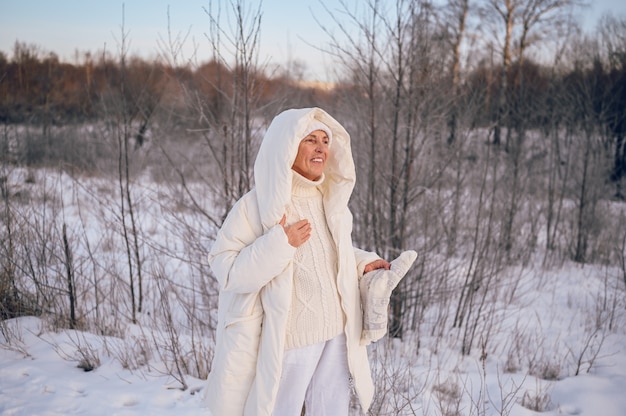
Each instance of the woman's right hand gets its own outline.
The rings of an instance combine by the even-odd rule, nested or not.
[[[301,220],[291,225],[286,226],[286,216],[284,215],[279,223],[283,228],[285,233],[287,236],[289,244],[294,247],[299,247],[309,239],[311,235],[311,226],[308,220],[306,219]]]

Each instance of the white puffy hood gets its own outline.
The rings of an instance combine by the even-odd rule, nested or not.
[[[325,209],[328,216],[346,207],[355,183],[356,175],[351,150],[349,133],[332,117],[320,108],[288,109],[275,117],[266,131],[255,162],[254,172],[256,192],[263,228],[266,230],[277,224],[281,219],[291,198],[293,172],[291,168],[295,160],[300,142],[308,131],[307,128],[312,121],[319,120],[332,130],[332,141],[329,158],[326,163],[324,174],[325,178],[323,185]]]

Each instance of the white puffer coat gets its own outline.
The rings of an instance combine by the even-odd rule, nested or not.
[[[327,161],[323,186],[324,204],[328,225],[337,247],[338,259],[338,275],[337,284],[346,318],[345,333],[347,339],[348,361],[356,392],[365,412],[369,408],[374,392],[366,348],[360,345],[362,318],[358,281],[366,265],[379,258],[376,254],[354,248],[351,239],[352,217],[347,204],[355,184],[355,171],[348,133],[335,119],[319,108],[287,110],[275,117],[265,135],[255,162],[255,188],[237,202],[227,217],[209,253],[209,261],[220,287],[216,349],[205,391],[206,403],[214,416],[271,415],[274,405],[281,375],[287,318],[291,300],[293,272],[292,262],[296,249],[289,244],[282,226],[278,224],[291,200],[292,180],[292,167],[301,140],[310,121],[315,118],[332,129],[331,155]]]

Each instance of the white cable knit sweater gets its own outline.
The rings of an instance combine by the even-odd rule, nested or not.
[[[297,348],[332,339],[343,331],[344,317],[337,288],[337,259],[336,246],[327,225],[323,205],[323,196],[319,187],[325,177],[315,182],[308,180],[294,171],[292,203],[287,212],[287,225],[303,219],[309,219],[312,229],[311,238],[297,249],[294,259],[294,281],[291,306],[287,322],[286,349]]]

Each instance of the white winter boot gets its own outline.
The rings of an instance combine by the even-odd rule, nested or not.
[[[387,331],[388,315],[388,307],[392,291],[406,274],[414,262],[417,257],[417,253],[412,250],[408,250],[401,253],[396,259],[392,261],[390,270],[378,269],[365,274],[361,279],[359,284],[360,288],[363,311],[363,326],[361,340],[361,345],[367,345],[378,340],[384,336]]]

